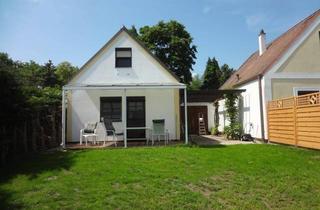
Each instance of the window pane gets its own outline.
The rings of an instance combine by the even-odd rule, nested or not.
[[[116,55],[117,58],[122,57],[131,57],[131,51],[118,51],[117,50]]]
[[[101,100],[101,117],[102,117],[107,120],[116,121],[120,121],[121,119],[121,98],[119,97],[102,97]]]
[[[320,91],[313,90],[315,91],[310,90],[306,91],[308,90],[303,91],[303,90],[299,91],[298,92],[298,96],[309,94],[316,93]]]
[[[116,67],[131,67],[131,57],[129,58],[116,58]]]

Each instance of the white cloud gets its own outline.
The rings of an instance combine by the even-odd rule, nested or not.
[[[196,73],[198,72],[193,72],[192,70],[191,75],[192,73],[192,77],[194,77],[200,74]]]
[[[208,14],[212,9],[213,8],[209,6],[205,6],[204,8],[203,6],[202,13],[204,14]]]

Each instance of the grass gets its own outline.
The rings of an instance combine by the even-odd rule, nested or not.
[[[277,145],[236,145],[232,146],[218,146],[210,148],[188,147],[181,146],[173,147],[114,149],[59,152],[43,154],[28,158],[1,170],[0,187],[0,209],[13,208],[38,209],[86,209],[90,208],[111,209],[245,209],[320,209],[320,152]]]

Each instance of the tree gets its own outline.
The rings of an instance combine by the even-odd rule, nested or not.
[[[74,66],[72,66],[72,64],[66,61],[57,65],[56,69],[55,74],[60,85],[65,85],[75,74],[78,70],[78,68]]]
[[[202,80],[201,78],[197,73],[194,77],[193,75],[192,81],[188,86],[188,90],[200,90],[202,85]]]
[[[4,124],[8,124],[16,119],[20,119],[23,115],[22,113],[24,108],[24,104],[25,98],[21,89],[21,81],[19,78],[19,74],[18,70],[19,66],[19,63],[14,61],[5,53],[0,53],[0,98],[1,96],[0,105],[1,109],[0,116],[0,125]]]
[[[66,62],[63,63],[56,68],[51,61],[43,65],[40,65],[33,61],[27,62],[14,61],[5,53],[0,53],[0,105],[1,109],[0,116],[0,135],[3,137],[0,140],[1,145],[0,150],[0,164],[4,163],[9,154],[18,154],[21,152],[35,151],[57,145],[59,137],[59,125],[61,98],[61,87],[75,71],[77,68]]]
[[[218,62],[214,56],[212,59],[208,58],[208,59],[205,71],[204,70],[203,81],[204,79],[203,84],[201,88],[204,89],[217,89],[225,83],[232,74],[234,71],[234,69],[229,67],[227,64],[223,64],[220,68]]]
[[[130,34],[137,38],[139,38],[139,34],[137,29],[136,29],[135,25],[132,25],[130,29],[127,30],[131,33]]]
[[[27,62],[20,64],[20,68],[19,71],[20,73],[21,81],[25,87],[25,88],[38,87],[43,86],[44,82],[44,76],[43,67],[35,62],[33,61],[29,61],[31,62]]]
[[[201,89],[218,89],[220,86],[220,80],[221,74],[219,65],[217,60],[213,57],[211,60],[209,57],[206,66],[206,68],[204,72],[203,79],[203,83]]]
[[[197,50],[195,45],[193,45],[193,39],[189,33],[182,24],[176,21],[172,20],[173,21],[165,22],[161,21],[157,24],[153,26],[145,26],[140,29],[138,34],[134,26],[129,30],[132,34],[136,34],[137,38],[145,44],[148,49],[166,65],[173,73],[179,77],[181,82],[188,84],[192,81],[192,76],[191,71],[193,70],[192,65],[195,64],[196,54]]]
[[[205,71],[203,76],[204,80],[201,89],[217,89],[222,85],[223,85],[226,80],[230,77],[233,72],[233,69],[231,68],[226,64],[225,64],[220,67],[219,66],[218,61],[214,58],[210,59],[209,57],[208,59]],[[215,108],[215,116],[214,123],[215,121],[215,126],[213,129],[217,134],[219,122],[219,117],[218,108],[219,104],[217,100],[214,104]],[[240,126],[234,126],[229,129],[230,131],[236,130],[232,128],[237,127],[237,128]],[[234,125],[235,123],[231,124]],[[226,131],[228,130],[227,128]]]
[[[227,64],[225,64],[221,66],[220,69],[221,73],[220,80],[220,86],[222,86],[229,78],[233,73],[234,71],[234,69],[229,67]]]
[[[56,70],[54,65],[53,64],[51,60],[50,60],[43,66],[43,70],[42,70],[44,75],[42,76],[44,76],[43,80],[44,78],[43,86],[46,87],[52,87],[56,85],[57,83],[57,78],[55,74],[55,70]]]

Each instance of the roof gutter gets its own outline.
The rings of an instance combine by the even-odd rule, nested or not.
[[[261,83],[262,77],[264,75],[260,74],[258,76],[259,93],[259,102],[260,112],[260,116],[261,132],[261,137],[264,142],[265,140],[264,123],[264,119],[263,106],[262,85]]]

